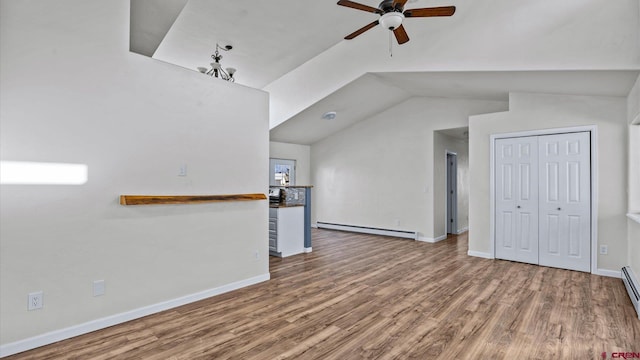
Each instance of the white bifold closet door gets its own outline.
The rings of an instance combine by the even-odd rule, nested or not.
[[[540,197],[539,202],[540,225],[539,230],[540,241],[539,246],[540,253],[539,264],[549,266],[589,272],[591,255],[591,200],[590,143],[589,132],[575,133],[543,136],[539,137],[539,159],[540,163],[539,180]]]
[[[542,265],[589,272],[591,253],[591,227],[590,134],[586,132],[502,139],[497,139],[495,143],[495,183],[496,187],[495,240],[497,258]]]
[[[538,264],[538,185],[538,150],[536,137],[529,137],[525,138],[512,138],[496,140],[496,207],[496,257],[515,261]]]

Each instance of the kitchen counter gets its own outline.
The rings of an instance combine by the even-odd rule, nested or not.
[[[292,204],[274,203],[270,203],[269,206],[271,208],[277,208],[296,207],[303,207],[306,205],[302,204]]]

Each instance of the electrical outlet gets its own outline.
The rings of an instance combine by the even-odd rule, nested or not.
[[[255,252],[254,256],[257,261],[259,258],[259,251],[255,251]]]
[[[33,310],[40,309],[43,307],[43,292],[41,291],[36,291],[38,292],[29,293],[28,296],[28,309],[29,311]]]
[[[94,297],[101,296],[105,294],[105,281],[103,280],[97,280],[93,282],[93,295]]]
[[[608,246],[606,245],[600,245],[600,254],[605,255],[609,254],[608,253]]]

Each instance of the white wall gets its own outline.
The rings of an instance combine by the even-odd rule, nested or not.
[[[562,0],[541,0],[522,2],[507,0],[455,0],[444,5],[454,4],[458,9],[453,17],[408,20],[406,26],[412,41],[406,45],[394,47],[393,58],[389,57],[386,31],[379,26],[353,40],[341,42],[265,87],[271,96],[270,124],[272,128],[368,72],[416,71],[551,70],[567,70],[636,69],[640,64],[638,0]]]
[[[312,222],[318,221],[383,228],[418,231],[423,239],[433,239],[444,234],[444,225],[436,232],[434,224],[434,131],[443,129],[467,126],[469,115],[506,110],[507,102],[435,98],[412,98],[400,104],[316,143],[311,146],[311,171],[314,194]]]
[[[296,185],[311,185],[310,164],[310,146],[270,141],[269,146],[269,157],[283,159],[296,160]]]
[[[263,92],[215,80],[190,71],[128,52],[129,0],[1,0],[0,5],[0,146],[2,160],[87,163],[90,180],[83,186],[45,186],[1,185],[0,238],[0,335],[2,345],[210,289],[242,281],[268,277],[266,229],[268,216],[266,201],[190,205],[122,206],[118,204],[119,194],[211,194],[266,193],[268,164],[268,95]],[[44,309],[27,312],[27,293],[44,290]],[[92,297],[92,280],[106,281],[106,295]],[[188,177],[176,177],[180,164],[187,164]]]
[[[468,141],[455,138],[435,131],[434,136],[434,168],[433,172],[434,180],[434,233],[436,237],[446,235],[446,206],[447,202],[446,185],[447,172],[446,159],[447,150],[457,153],[457,230],[458,232],[468,229],[469,176],[468,149]]]
[[[628,260],[625,265],[631,266],[633,270],[636,275],[636,277],[640,276],[640,223],[631,219],[627,219],[628,233]]]
[[[629,211],[640,213],[640,78],[639,76],[627,99],[627,118],[629,126],[629,187]]]
[[[469,250],[489,254],[490,245],[489,152],[491,134],[586,125],[597,125],[598,167],[598,236],[599,244],[608,245],[609,255],[598,255],[598,268],[618,271],[626,262],[627,241],[626,210],[626,196],[625,192],[627,173],[626,138],[627,134],[626,115],[626,99],[620,98],[539,94],[511,93],[510,98],[510,111],[501,113],[473,116],[469,119],[470,133],[470,177],[472,178],[470,194],[470,215]]]
[[[633,213],[640,214],[640,76],[639,76],[627,99],[627,117],[629,125],[629,170],[628,187],[629,191],[628,200],[628,212]],[[628,219],[628,259],[627,264],[632,267],[636,276],[640,276],[640,223]]]

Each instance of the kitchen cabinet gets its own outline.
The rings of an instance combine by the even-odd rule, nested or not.
[[[304,252],[309,253],[312,251],[311,231],[311,191],[314,186],[307,185],[303,186],[271,186],[269,195],[270,201],[275,207],[281,206],[304,205]]]
[[[304,252],[304,206],[279,206],[279,207],[269,207],[269,250],[271,255],[283,257],[299,254]]]

